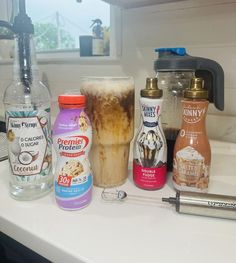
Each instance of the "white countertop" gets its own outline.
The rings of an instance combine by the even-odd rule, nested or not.
[[[236,221],[230,220],[178,214],[169,204],[160,206],[154,203],[139,203],[127,200],[122,203],[108,203],[101,200],[102,189],[94,187],[92,203],[82,210],[69,212],[61,210],[57,207],[52,193],[38,200],[25,202],[12,200],[8,193],[8,161],[0,162],[0,230],[14,239],[54,262],[65,262],[72,263],[76,262],[113,263],[178,263],[221,262],[232,263],[236,261],[235,251],[236,237]],[[222,143],[212,141],[212,163],[210,192],[222,194],[236,195],[236,175],[235,171],[236,155],[236,144]],[[175,193],[170,182],[162,189],[157,191],[147,191],[141,190],[134,186],[131,177],[126,182],[120,189],[125,190],[129,194],[135,194],[153,197],[165,197],[174,196]]]

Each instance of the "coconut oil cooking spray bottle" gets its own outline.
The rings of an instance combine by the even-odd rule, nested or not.
[[[52,189],[53,183],[53,176],[51,170],[52,157],[51,150],[52,141],[51,136],[50,113],[50,97],[49,90],[39,80],[39,75],[35,55],[32,37],[34,30],[31,20],[26,13],[24,0],[19,0],[19,14],[15,18],[13,25],[9,26],[15,34],[15,50],[14,75],[14,82],[5,90],[4,99],[6,123],[8,144],[10,169],[11,170],[10,179],[10,193],[13,198],[20,200],[29,200],[38,198],[46,194]]]
[[[133,177],[135,184],[139,187],[143,189],[150,190],[154,190],[159,189],[163,187],[166,181],[167,167],[167,147],[165,138],[161,123],[162,97],[163,93],[161,89],[158,88],[157,82],[157,78],[146,78],[146,88],[141,91],[140,105],[141,117],[141,124],[134,143]]]

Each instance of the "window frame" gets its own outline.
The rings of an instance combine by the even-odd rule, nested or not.
[[[43,51],[37,52],[36,53],[37,60],[39,64],[60,64],[67,63],[75,64],[79,63],[88,64],[108,64],[113,63],[119,61],[122,53],[122,8],[110,5],[110,56],[100,56],[80,57],[79,48],[75,49],[67,50]],[[12,64],[13,60],[12,58],[4,58],[0,60],[0,65],[4,65]]]
[[[121,8],[111,5],[110,6],[110,56],[98,56],[80,57],[79,48],[68,50],[43,51],[37,51],[36,53],[37,59],[39,63],[44,63],[49,64],[53,62],[56,63],[69,63],[67,62],[75,63],[79,61],[88,62],[102,62],[119,60],[121,53],[121,46],[122,26],[121,28],[122,22],[122,12]]]

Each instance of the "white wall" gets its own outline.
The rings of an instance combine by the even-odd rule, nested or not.
[[[155,75],[153,68],[153,63],[157,57],[153,48],[162,47],[184,46],[190,55],[206,57],[218,61],[222,66],[225,72],[225,108],[224,112],[219,112],[212,106],[210,107],[207,121],[207,126],[209,137],[215,139],[236,142],[236,35],[235,31],[236,21],[236,1],[216,0],[192,0],[175,3],[152,6],[138,9],[133,9],[123,10],[123,17],[122,56],[120,61],[102,62],[95,61],[94,63],[87,62],[83,60],[76,63],[66,63],[62,64],[54,63],[40,64],[40,68],[46,77],[53,96],[53,108],[55,113],[56,98],[59,94],[67,90],[74,89],[79,89],[79,80],[80,76],[91,75],[104,76],[113,75],[117,76],[124,75],[129,75],[134,76],[137,90],[136,95],[137,120],[138,118],[138,104],[139,90],[144,87],[146,77]],[[12,65],[0,65],[0,90],[2,95],[4,89],[11,79],[11,75]],[[0,109],[4,108],[1,103]]]
[[[204,57],[212,59],[220,63],[224,69],[225,75],[225,109],[222,113],[210,105],[207,121],[207,129],[210,138],[236,142],[236,42],[236,34],[234,29],[236,26],[236,1],[198,0],[194,1],[187,1],[176,3],[152,6],[138,9],[130,9],[125,11],[123,17],[123,52],[122,65],[123,71],[130,75],[135,76],[137,91],[144,87],[146,77],[155,75],[153,68],[153,63],[157,57],[153,50],[158,47],[170,47],[181,46],[185,47],[190,55]]]

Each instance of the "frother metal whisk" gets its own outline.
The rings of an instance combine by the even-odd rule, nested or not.
[[[199,215],[213,217],[229,219],[236,219],[236,196],[232,196],[213,194],[202,193],[179,191],[177,192],[175,197],[163,198],[159,198],[128,194],[122,190],[110,190],[104,189],[101,195],[103,200],[108,201],[123,201],[128,198],[137,201],[154,202],[160,205],[162,201],[171,204],[175,206],[177,212],[186,214]]]

